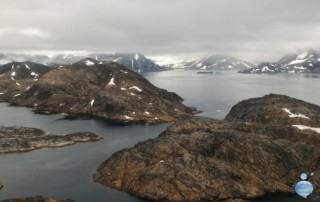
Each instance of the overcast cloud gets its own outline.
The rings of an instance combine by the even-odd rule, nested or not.
[[[213,54],[225,54],[255,61],[275,61],[285,54],[298,52],[309,48],[320,50],[320,14],[318,10],[320,6],[320,0],[0,0],[0,52],[23,52],[47,50],[52,51],[67,51],[120,52],[141,52],[147,56],[164,55],[198,56]]]

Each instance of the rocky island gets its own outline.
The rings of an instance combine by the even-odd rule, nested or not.
[[[270,193],[293,193],[293,186],[297,181],[301,172],[306,172],[311,176],[309,180],[314,186],[315,190],[319,190],[320,186],[320,107],[300,100],[281,95],[270,94],[266,96],[243,101],[234,106],[224,120],[201,117],[194,117],[179,121],[169,127],[156,138],[139,143],[133,147],[118,152],[101,164],[93,176],[93,180],[106,186],[126,191],[137,196],[156,201],[170,201],[174,202],[191,201],[227,201],[231,202],[248,201]],[[314,192],[313,198],[320,198],[319,192]]]
[[[39,129],[24,127],[0,127],[0,153],[24,152],[29,151],[47,147],[45,148],[61,147],[75,144],[79,142],[88,142],[97,141],[103,139],[95,134],[90,132],[81,132],[63,135],[57,135],[49,134]]]
[[[192,116],[196,112],[196,108],[187,107],[182,104],[183,99],[175,93],[170,92],[156,87],[143,77],[137,73],[115,62],[100,62],[96,60],[87,58],[80,61],[72,65],[51,70],[44,74],[23,92],[19,93],[7,99],[14,105],[33,107],[35,112],[49,114],[61,113],[68,117],[88,116],[121,123],[139,123],[141,122],[148,123],[169,122]]]

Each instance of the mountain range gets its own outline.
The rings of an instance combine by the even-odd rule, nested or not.
[[[257,66],[249,69],[240,70],[239,73],[320,73],[320,53],[317,52],[313,50],[308,50],[298,54],[290,54],[283,57],[278,61],[276,62],[265,62],[261,63]]]
[[[221,55],[214,55],[198,58],[196,57],[192,58],[172,56],[159,56],[147,57],[140,53],[89,53],[78,55],[80,54],[59,54],[51,56],[47,55],[17,54],[0,54],[0,65],[12,62],[21,62],[28,61],[42,64],[54,68],[62,66],[71,65],[82,59],[89,58],[104,62],[116,62],[138,73],[151,72],[155,72],[173,69],[200,70],[239,70],[239,73],[320,73],[320,53],[313,50],[308,50],[298,54],[290,54],[283,57],[279,60],[275,62],[264,62],[257,64],[244,60],[238,59],[234,57]]]
[[[127,67],[128,68],[136,72],[142,73],[145,72],[154,72],[167,70],[168,68],[159,65],[155,63],[150,59],[146,58],[143,54],[139,53],[94,53],[90,54],[84,54],[80,55],[72,54],[58,54],[53,56],[43,55],[21,54],[0,54],[0,64],[4,64],[12,62],[22,62],[29,61],[46,65],[53,68],[67,65],[71,65],[77,62],[82,59],[87,58],[92,58],[101,61],[105,62],[109,61],[116,62]]]
[[[212,55],[210,56],[205,56],[207,57],[188,59],[189,58],[167,57],[151,57],[157,64],[161,64],[163,66],[171,68],[179,68],[191,70],[218,70],[239,69],[243,69],[252,68],[256,66],[252,63],[244,60],[241,60],[230,56],[218,55]]]

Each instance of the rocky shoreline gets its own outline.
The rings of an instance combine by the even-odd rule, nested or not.
[[[98,141],[104,138],[90,132],[81,132],[63,135],[57,135],[49,134],[39,129],[24,127],[0,127],[0,154],[2,153],[25,152],[39,149],[43,148],[47,148],[62,147],[75,144],[81,142],[87,142]]]
[[[57,200],[41,196],[36,196],[34,197],[18,198],[10,199],[0,200],[0,202],[75,202],[75,201],[70,199],[62,200]]]
[[[179,121],[169,127],[156,138],[138,143],[134,147],[120,151],[112,155],[108,160],[101,164],[93,176],[93,180],[109,187],[119,189],[149,200],[178,202],[187,201],[227,201],[231,202],[242,201],[248,201],[265,195],[269,193],[293,193],[292,187],[296,182],[300,173],[305,172],[313,174],[310,180],[316,190],[320,188],[320,107],[306,102],[285,96],[271,94],[260,98],[256,98],[243,101],[234,106],[224,121],[202,117],[193,117],[189,119]],[[319,192],[314,192],[312,198],[319,199]]]

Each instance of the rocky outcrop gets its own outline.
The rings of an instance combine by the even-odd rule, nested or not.
[[[0,102],[8,102],[12,100],[12,98],[19,96],[30,88],[31,85],[36,81],[44,74],[50,70],[50,68],[44,65],[39,64],[30,62],[14,62],[4,65],[0,66]]]
[[[70,117],[85,115],[122,123],[129,122],[144,122],[153,123],[171,121],[190,116],[195,113],[195,109],[187,107],[182,104],[183,99],[176,94],[156,87],[140,75],[115,62],[101,62],[91,59],[85,59],[73,65],[52,70],[44,75],[27,90],[19,96],[13,97],[11,104],[33,107],[36,112],[41,113],[63,113]]]
[[[35,196],[35,197],[19,198],[10,199],[0,200],[0,202],[76,202],[73,200],[69,199],[63,200],[59,200],[51,199],[46,197],[40,196]]]
[[[292,193],[292,187],[296,182],[301,172],[314,173],[310,179],[316,190],[320,188],[320,131],[316,130],[320,128],[319,116],[320,112],[319,107],[302,101],[279,95],[269,95],[261,98],[251,99],[241,102],[234,107],[224,120],[219,120],[202,117],[195,117],[177,122],[166,129],[158,138],[139,143],[132,148],[119,151],[101,165],[93,177],[95,181],[110,187],[126,191],[141,197],[157,201],[234,201],[248,201],[266,194],[275,192]],[[299,124],[310,128],[309,129],[299,128]],[[314,197],[320,197],[316,191]]]
[[[23,152],[34,150],[42,148],[46,148],[61,147],[75,144],[79,142],[87,142],[98,141],[104,138],[98,136],[93,133],[89,132],[81,132],[63,135],[55,135],[46,133],[39,129],[24,127],[0,127],[0,153]]]
[[[301,124],[313,127],[320,127],[319,122],[320,124],[320,106],[315,105],[307,102],[282,95],[271,94],[265,96],[261,98],[255,98],[242,101],[236,105],[232,107],[231,111],[228,114],[225,119],[232,122],[236,122],[238,121],[271,125],[289,126],[294,125]]]

